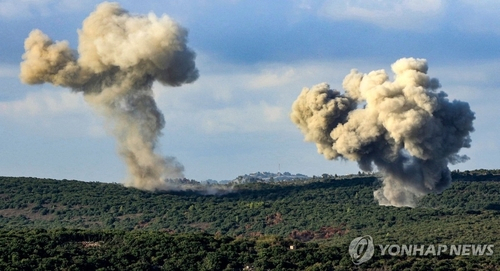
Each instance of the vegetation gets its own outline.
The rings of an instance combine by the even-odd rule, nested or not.
[[[359,236],[371,235],[377,244],[494,244],[493,256],[383,256],[378,253],[360,267],[384,270],[473,269],[500,270],[500,170],[453,171],[454,181],[451,188],[439,195],[429,195],[422,199],[417,208],[397,208],[377,205],[373,198],[373,191],[381,185],[375,176],[351,176],[335,177],[328,175],[307,180],[274,183],[260,182],[237,185],[229,192],[217,195],[201,195],[193,191],[173,192],[147,192],[112,184],[16,177],[0,177],[0,270],[242,270],[247,267],[251,270],[348,270],[357,268],[352,262],[347,250],[352,239]]]

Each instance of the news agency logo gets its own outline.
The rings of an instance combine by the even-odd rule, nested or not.
[[[349,247],[349,253],[351,257],[353,262],[355,265],[359,265],[369,260],[373,257],[374,251],[373,239],[371,236],[367,235],[366,236],[358,237],[352,240]]]
[[[474,245],[470,244],[454,245],[436,244],[424,245],[423,244],[417,245],[396,244],[384,245],[379,244],[377,245],[380,249],[380,255],[385,256],[385,255],[396,256],[438,256],[444,254],[451,256],[492,256],[494,253],[494,245],[490,244],[484,245]],[[349,246],[349,253],[355,265],[359,265],[370,260],[373,256],[375,251],[375,247],[373,243],[373,239],[369,234],[361,237],[358,237],[352,240]]]

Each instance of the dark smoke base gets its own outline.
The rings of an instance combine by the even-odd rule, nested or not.
[[[148,191],[161,193],[176,192],[183,192],[194,193],[205,196],[220,196],[225,195],[236,192],[235,184],[206,184],[184,178],[180,179],[167,179],[163,181],[162,185]],[[125,184],[126,187],[140,188],[135,187]]]

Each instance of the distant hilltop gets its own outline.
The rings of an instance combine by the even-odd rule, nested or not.
[[[280,173],[281,172],[276,173],[266,172],[255,172],[257,173],[252,173],[238,176],[237,178],[228,182],[238,184],[256,182],[277,182],[297,180],[302,179],[307,179],[311,177],[303,174],[298,173],[296,174],[292,174],[288,172]]]
[[[232,180],[216,180],[210,179],[199,182],[205,184],[239,184],[261,182],[272,182],[295,181],[300,180],[321,178],[326,179],[348,179],[357,177],[362,176],[370,176],[381,177],[376,173],[369,173],[359,172],[356,174],[350,174],[338,176],[337,174],[332,175],[324,173],[324,174],[318,176],[314,175],[312,177],[299,173],[293,174],[289,172],[280,172],[276,173],[266,172],[255,172],[257,173],[252,173],[238,176],[238,177]]]

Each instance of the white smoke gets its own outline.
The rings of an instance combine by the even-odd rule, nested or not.
[[[402,58],[391,66],[396,78],[392,82],[384,70],[373,71],[367,74],[363,74],[354,69],[346,76],[343,83],[345,94],[330,89],[329,85],[325,83],[314,86],[310,89],[304,88],[292,107],[291,119],[305,135],[305,140],[316,143],[318,152],[328,159],[348,159],[357,162],[363,171],[372,171],[374,164],[383,175],[383,187],[373,193],[380,205],[407,206],[414,207],[417,203],[418,199],[429,193],[439,193],[451,185],[451,175],[447,165],[465,161],[469,157],[457,155],[460,149],[470,147],[470,133],[474,131],[472,124],[475,117],[468,103],[460,101],[448,101],[446,92],[436,92],[440,85],[438,80],[427,75],[428,66],[426,59]]]
[[[127,185],[149,190],[178,188],[168,179],[178,179],[183,177],[183,166],[172,157],[163,157],[156,152],[156,145],[165,121],[153,98],[152,83],[156,81],[169,86],[177,86],[195,81],[198,77],[198,71],[195,66],[195,54],[187,45],[187,30],[165,15],[158,17],[151,13],[146,16],[136,16],[130,14],[116,3],[101,3],[84,21],[82,29],[78,31],[79,37],[78,53],[71,49],[66,41],[54,42],[39,30],[33,30],[26,40],[20,77],[23,82],[29,84],[40,84],[45,82],[70,88],[74,91],[83,92],[86,101],[102,113],[111,124],[113,133],[117,140],[119,153],[126,162],[130,176]]]

